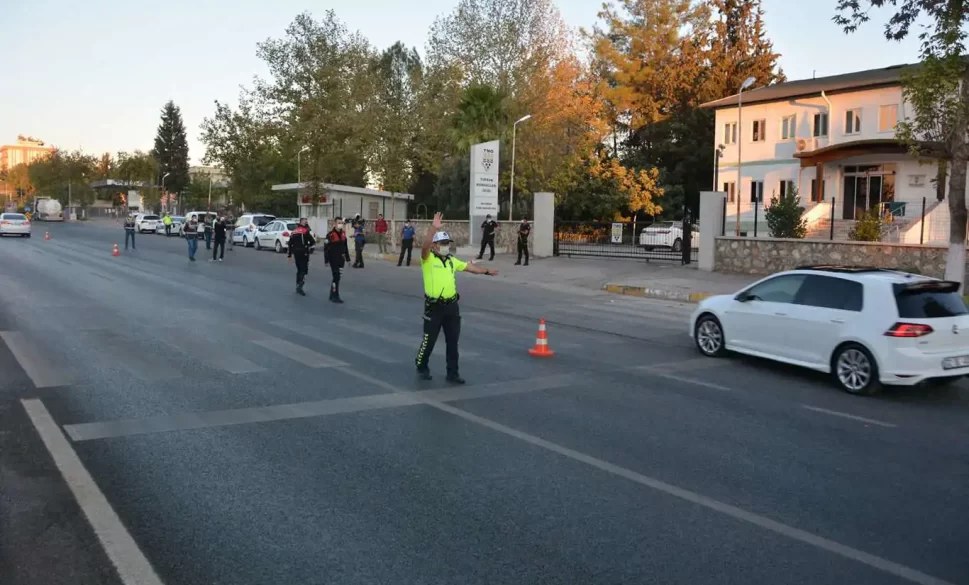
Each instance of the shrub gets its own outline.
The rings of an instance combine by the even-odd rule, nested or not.
[[[877,242],[881,240],[882,230],[882,220],[879,214],[874,211],[867,211],[856,222],[849,234],[849,239],[854,241]]]
[[[799,194],[796,188],[781,197],[775,194],[771,198],[770,204],[765,211],[765,215],[771,236],[777,238],[785,238],[800,239],[805,237],[807,230],[806,220],[802,216],[805,210],[800,204]]]

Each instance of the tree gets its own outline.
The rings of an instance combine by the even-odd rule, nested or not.
[[[7,181],[14,193],[23,198],[33,195],[35,191],[35,184],[31,179],[28,164],[19,164],[9,169],[7,173]]]
[[[133,153],[119,152],[117,156],[114,173],[117,179],[125,181],[129,187],[137,187],[142,197],[144,209],[154,209],[160,206],[161,198],[160,182],[157,186],[155,181],[163,175],[158,161],[150,154],[139,151]],[[165,179],[165,187],[168,192],[179,193],[170,187],[170,176]]]
[[[167,173],[169,175],[165,180],[165,189],[170,192],[181,193],[188,185],[190,180],[189,173],[189,154],[186,133],[180,110],[173,102],[169,100],[163,108],[161,115],[161,122],[158,128],[153,149],[151,153],[158,163],[159,183],[161,176]]]
[[[513,96],[531,80],[535,71],[544,71],[565,54],[567,29],[557,9],[551,0],[461,0],[451,14],[436,19],[430,30],[428,42],[428,54],[430,62],[436,65],[449,64],[459,67],[468,83],[492,86],[502,94]]]
[[[779,196],[775,194],[771,197],[770,205],[765,209],[765,216],[771,236],[775,238],[784,238],[801,239],[805,237],[807,230],[807,221],[802,217],[805,210],[800,204],[798,191],[795,187],[787,193]]]
[[[33,161],[27,169],[30,179],[36,188],[36,194],[57,199],[60,203],[85,206],[94,201],[94,191],[89,184],[97,178],[97,164],[94,158],[79,151],[67,152],[55,150],[47,158]]]
[[[382,188],[394,192],[406,192],[412,184],[416,155],[414,150],[419,126],[417,115],[417,101],[419,86],[422,80],[422,62],[415,49],[407,49],[402,43],[398,42],[382,53],[375,66],[379,76],[379,103],[378,134],[381,138],[376,146],[372,169],[375,175],[379,176]]]
[[[916,72],[906,77],[904,92],[917,111],[916,116],[903,125],[899,135],[911,144],[934,138],[938,139],[939,155],[950,168],[949,179],[950,240],[945,273],[945,278],[963,284],[965,276],[967,215],[966,198],[967,168],[969,160],[969,67],[964,57],[969,13],[969,3],[960,1],[922,0],[839,0],[833,21],[850,34],[869,21],[872,10],[890,5],[896,10],[884,28],[886,40],[900,40],[908,37],[913,26],[922,18],[930,22],[920,34],[922,64]]]

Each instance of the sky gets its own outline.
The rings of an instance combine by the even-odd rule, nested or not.
[[[33,136],[68,151],[79,148],[91,154],[151,149],[163,104],[172,99],[181,109],[189,140],[191,164],[200,164],[204,153],[199,128],[204,118],[213,114],[215,99],[235,105],[240,86],[251,86],[254,76],[266,77],[267,69],[256,56],[256,44],[269,38],[279,38],[296,15],[306,10],[319,17],[332,8],[349,29],[361,31],[380,50],[399,40],[422,51],[430,27],[437,16],[451,12],[459,0],[425,0],[417,3],[388,0],[315,0],[93,0],[0,0],[0,40],[6,61],[0,74],[0,145],[14,142],[18,134]],[[890,44],[882,35],[883,19],[874,19],[860,31],[846,36],[831,20],[837,0],[810,0],[810,4],[793,0],[763,0],[767,32],[781,56],[780,63],[789,80],[817,77],[917,61],[918,40]],[[595,0],[554,0],[568,26],[593,27],[600,3]]]

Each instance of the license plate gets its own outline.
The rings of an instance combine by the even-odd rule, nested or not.
[[[942,368],[945,370],[956,369],[958,368],[969,367],[969,356],[960,356],[954,357],[946,358],[942,360]]]

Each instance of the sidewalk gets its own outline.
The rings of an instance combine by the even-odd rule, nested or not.
[[[733,293],[759,278],[755,276],[728,274],[700,271],[694,265],[686,266],[666,261],[650,261],[629,259],[557,257],[533,259],[527,267],[514,265],[515,254],[498,254],[493,262],[486,260],[474,260],[474,253],[468,256],[462,248],[457,255],[461,259],[497,269],[501,278],[515,283],[562,291],[596,293],[603,291],[616,294],[694,303],[713,295]],[[365,257],[396,263],[398,254],[381,255],[375,252],[365,252]],[[418,266],[419,250],[415,250],[411,270]]]

